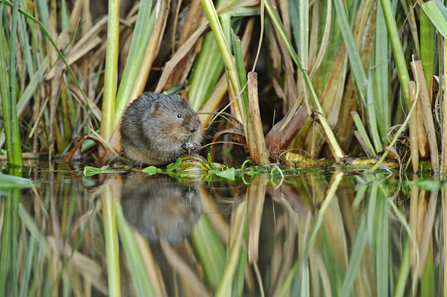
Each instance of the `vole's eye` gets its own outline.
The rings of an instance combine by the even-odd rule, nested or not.
[[[181,114],[177,114],[177,118],[180,119],[182,118],[182,115]]]

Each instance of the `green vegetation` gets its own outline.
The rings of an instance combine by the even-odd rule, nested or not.
[[[443,174],[447,168],[446,63],[447,9],[443,1],[337,0],[220,1],[194,0],[98,1],[101,12],[90,8],[92,1],[0,0],[0,88],[2,121],[0,146],[8,162],[8,175],[0,176],[0,230],[0,296],[90,295],[93,289],[105,295],[119,296],[124,292],[140,296],[167,296],[167,282],[195,296],[291,295],[312,296],[435,296],[444,293],[445,205],[438,205],[438,195],[445,199],[445,180],[423,180],[413,176],[409,182],[348,177],[342,172],[358,170],[372,176],[377,169]],[[181,93],[199,113],[203,127],[215,132],[207,161],[197,157],[180,158],[164,170],[153,167],[144,168],[145,177],[170,176],[179,182],[206,180],[209,186],[200,189],[203,212],[191,233],[191,238],[176,246],[161,238],[158,248],[176,273],[167,280],[162,276],[151,245],[128,225],[118,196],[123,186],[120,173],[131,170],[112,166],[121,150],[119,127],[124,108],[144,90]],[[80,154],[95,157],[99,168],[88,166],[79,171],[69,171],[78,182],[75,186],[63,186],[54,177],[64,178],[51,168],[36,182],[22,178],[23,158],[47,157],[49,161],[59,156],[69,159]],[[247,188],[225,199],[216,194],[212,183],[227,181]],[[267,190],[274,201],[268,228],[262,220]],[[323,168],[331,164],[336,172],[329,176]],[[231,216],[223,216],[220,212],[231,208]],[[34,199],[23,199],[24,193],[32,193]],[[241,146],[243,158],[235,158]],[[215,158],[230,166],[213,163]],[[369,159],[348,158],[346,154]],[[151,232],[160,236],[155,226]],[[128,260],[123,266],[120,256]]]
[[[30,0],[24,5],[1,1],[2,51],[0,72],[2,101],[4,131],[0,141],[4,142],[9,164],[21,165],[22,150],[31,157],[39,152],[57,153],[71,158],[83,140],[77,137],[84,135],[99,144],[95,156],[105,164],[120,150],[119,123],[125,107],[144,90],[149,81],[150,90],[165,91],[173,88],[184,95],[201,115],[203,126],[207,128],[212,118],[206,114],[221,111],[222,103],[227,102],[227,109],[241,125],[235,128],[244,135],[241,143],[248,148],[248,156],[257,164],[267,165],[271,162],[286,164],[283,152],[291,149],[304,151],[312,157],[332,157],[338,162],[345,163],[346,152],[373,157],[379,154],[384,161],[398,159],[401,167],[416,171],[427,167],[419,167],[419,159],[430,159],[432,172],[443,172],[447,159],[442,138],[444,127],[442,81],[435,80],[443,74],[443,36],[447,29],[447,10],[440,0],[422,3],[379,1],[301,1],[284,1],[276,8],[264,0],[257,4],[247,1],[214,2],[207,0],[184,3],[145,0],[137,3],[109,1],[107,17],[99,17],[98,12],[89,10],[80,0],[54,7],[45,1]],[[268,106],[283,106],[275,111],[275,119],[261,118]],[[258,77],[267,88],[258,93]],[[247,75],[246,66],[261,73]],[[264,140],[264,128],[274,124]],[[209,25],[211,32],[199,39]],[[164,65],[162,73],[153,69]],[[382,166],[380,160],[372,170]],[[398,133],[395,127],[404,123]],[[220,129],[232,127],[229,123]]]

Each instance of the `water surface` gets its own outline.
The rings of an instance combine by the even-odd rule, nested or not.
[[[339,171],[331,172],[321,170],[297,171],[282,178],[280,174],[245,174],[234,181],[213,177],[181,179],[164,174],[151,175],[135,172],[101,174],[87,177],[82,174],[83,165],[34,163],[22,175],[35,181],[34,188],[10,190],[2,186],[0,209],[1,244],[0,257],[0,296],[132,296],[412,296],[438,296],[444,293],[445,191],[443,181],[412,176],[399,179],[398,175],[386,173],[371,175]]]

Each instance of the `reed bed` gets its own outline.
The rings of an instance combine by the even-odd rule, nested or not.
[[[246,148],[246,155],[257,164],[285,163],[284,151],[302,152],[313,157],[331,157],[342,164],[348,163],[346,154],[382,159],[372,170],[378,169],[383,160],[399,160],[399,167],[415,171],[428,169],[442,173],[446,161],[444,144],[443,37],[447,29],[447,10],[441,1],[416,2],[364,1],[304,1],[300,2],[243,0],[213,2],[209,0],[167,1],[110,1],[95,5],[86,0],[60,1],[31,0],[25,3],[2,1],[2,52],[0,72],[4,130],[0,140],[11,166],[22,164],[22,152],[38,155],[44,153],[51,159],[58,155],[70,157],[90,153],[102,164],[121,151],[119,129],[121,116],[127,105],[145,90],[181,93],[201,115],[203,126],[215,132],[214,118],[209,113],[227,111],[239,122],[239,126],[229,124],[219,128],[238,130],[233,139]],[[418,165],[429,159],[429,166]]]
[[[13,1],[0,1],[0,91],[3,119],[0,146],[7,163],[4,196],[1,201],[0,296],[90,296],[94,293],[113,296],[169,296],[171,287],[189,296],[295,295],[312,296],[406,296],[410,295],[435,296],[445,293],[444,201],[446,193],[441,181],[426,182],[415,177],[410,184],[348,178],[339,169],[328,180],[321,174],[288,177],[279,189],[270,189],[267,175],[251,174],[246,186],[227,197],[214,197],[215,193],[203,187],[200,197],[204,212],[193,229],[190,239],[174,245],[162,238],[157,246],[149,244],[130,227],[123,215],[119,195],[123,181],[109,173],[100,174],[100,183],[87,179],[63,187],[63,175],[51,168],[41,180],[49,180],[29,192],[31,199],[23,200],[21,189],[33,186],[24,176],[23,157],[74,158],[91,155],[104,166],[121,151],[119,129],[121,117],[127,105],[145,90],[182,94],[200,115],[204,128],[218,129],[211,154],[227,161],[232,142],[244,148],[243,155],[256,165],[290,164],[299,169],[303,156],[332,158],[338,164],[360,164],[354,157],[366,156],[370,172],[399,164],[400,169],[426,174],[443,174],[447,166],[445,102],[445,37],[447,33],[447,10],[443,1],[329,1],[212,0],[105,1],[98,5],[89,0]],[[276,201],[266,214],[273,217],[269,227],[263,223],[266,194]],[[269,180],[281,185],[280,169],[271,166]],[[219,112],[228,119],[228,123],[218,124],[213,115]],[[159,264],[153,252],[162,252],[164,264]],[[167,266],[171,269],[168,279],[161,271]],[[217,211],[226,204],[227,216]],[[87,191],[84,183],[98,186]]]

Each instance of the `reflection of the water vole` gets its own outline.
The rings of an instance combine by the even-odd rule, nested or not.
[[[199,218],[202,212],[202,207],[199,192],[195,186],[186,186],[181,184],[174,178],[164,175],[150,176],[146,174],[132,174],[125,180],[121,195],[121,202],[124,215],[128,222],[138,230],[141,235],[152,241],[162,238],[170,242],[180,242],[185,237],[189,235],[194,225]]]

